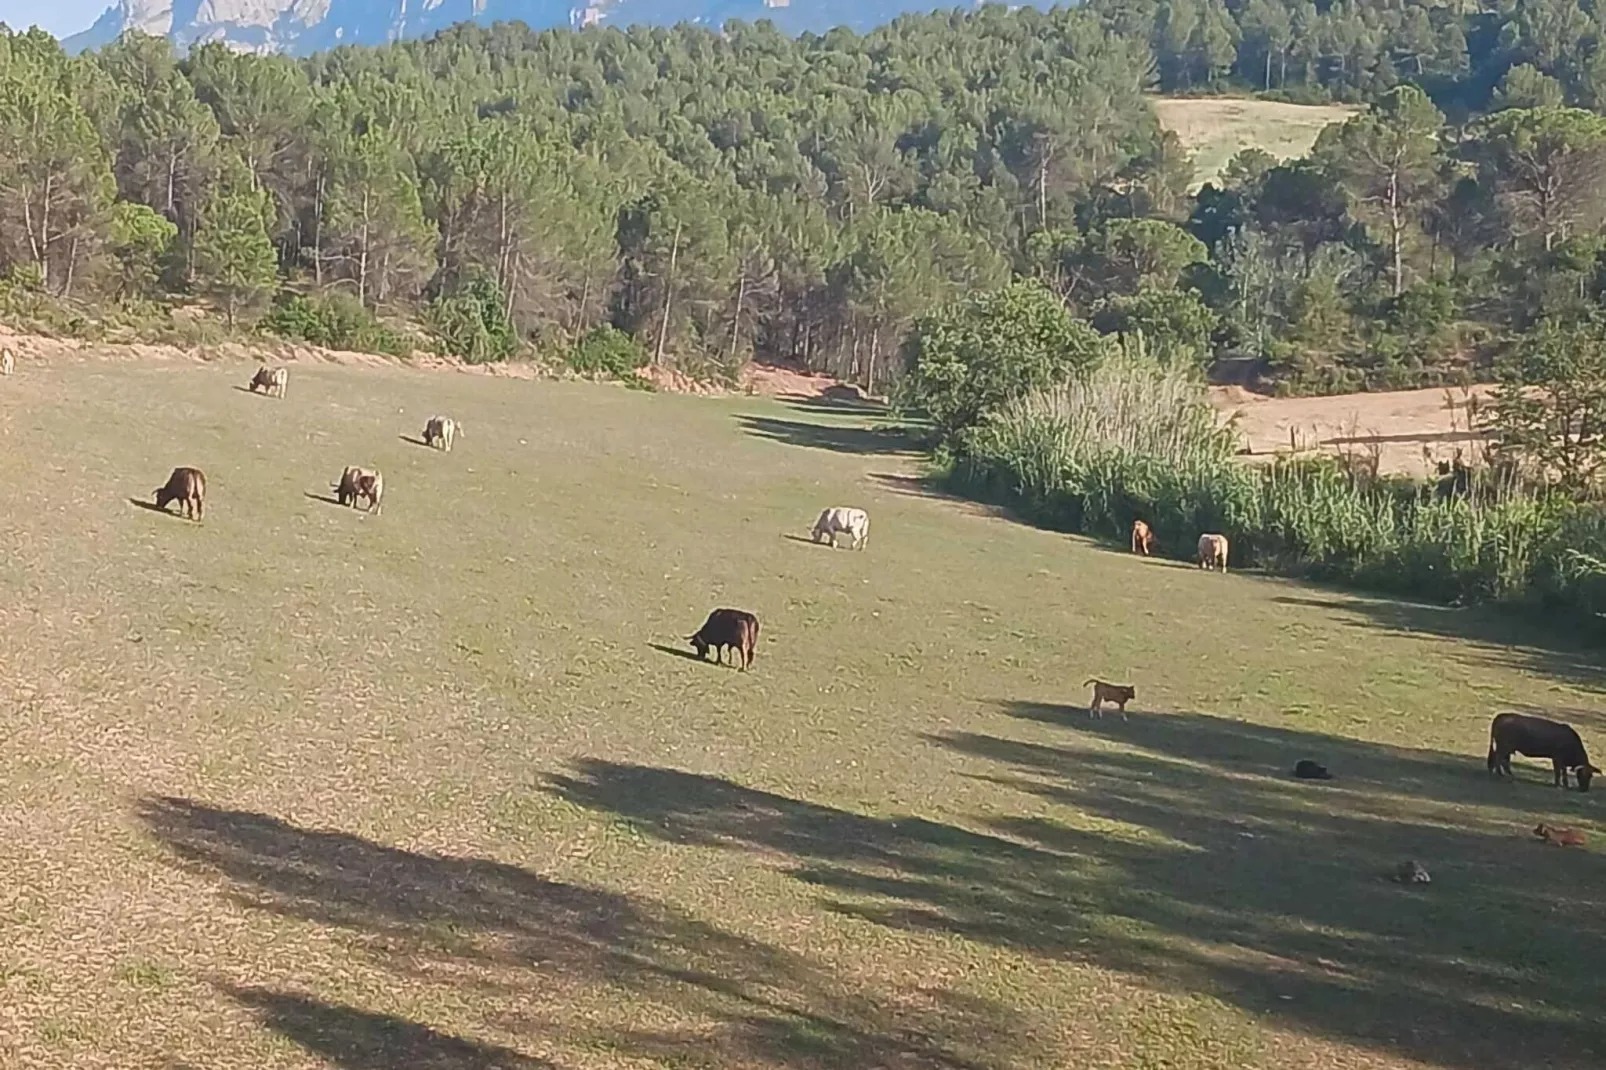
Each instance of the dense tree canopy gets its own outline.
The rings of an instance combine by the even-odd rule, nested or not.
[[[1601,236],[1606,214],[1606,4],[1565,0],[1443,6],[1372,0],[1315,5],[1274,0],[1094,0],[1079,9],[984,9],[906,17],[863,37],[842,30],[790,39],[768,23],[536,32],[515,25],[459,27],[429,41],[333,51],[301,62],[204,46],[181,58],[162,40],[132,35],[94,54],[70,58],[44,33],[0,34],[0,277],[72,301],[206,298],[231,317],[310,294],[275,323],[306,323],[318,300],[431,326],[446,347],[494,358],[524,345],[555,354],[618,348],[699,374],[730,370],[755,355],[791,359],[878,387],[904,372],[912,325],[1021,277],[1036,277],[1069,314],[1108,332],[1141,332],[1168,351],[1261,358],[1305,389],[1436,380],[1518,336],[1545,316],[1589,314],[1606,285]],[[1366,107],[1297,162],[1244,152],[1218,183],[1192,194],[1190,164],[1175,137],[1160,131],[1147,92],[1262,90],[1297,100],[1343,99]]]

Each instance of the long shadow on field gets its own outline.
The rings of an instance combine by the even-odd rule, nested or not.
[[[1096,722],[1062,747],[963,733],[936,738],[938,744],[997,768],[977,775],[1016,792],[1040,817],[979,817],[977,832],[920,818],[872,818],[682,771],[587,760],[551,787],[571,802],[630,819],[640,829],[670,842],[780,855],[786,872],[825,891],[827,908],[899,929],[934,931],[1144,975],[1191,992],[1201,990],[1299,1029],[1445,1066],[1507,1070],[1516,1051],[1527,1065],[1597,1067],[1606,1047],[1597,1012],[1606,992],[1597,964],[1606,958],[1606,864],[1595,855],[1549,848],[1526,839],[1525,815],[1494,816],[1373,794],[1365,783],[1309,784],[1265,773],[1264,740],[1249,739],[1242,759],[1225,746],[1199,762],[1167,748],[1231,729],[1233,723],[1204,717],[1191,729],[1157,728],[1159,720],[1189,722],[1185,716]],[[1370,757],[1373,776],[1403,761],[1403,772],[1437,784],[1450,770],[1434,757],[1407,760],[1381,749],[1343,759]],[[1386,874],[1407,856],[1421,860],[1434,876],[1430,886],[1398,886]],[[1514,790],[1537,807],[1582,798],[1523,784]],[[1293,742],[1287,764],[1301,753],[1337,753],[1315,736]],[[1494,800],[1513,800],[1507,788],[1487,786]],[[1428,812],[1425,821],[1403,820],[1398,811]]]
[[[337,830],[305,828],[262,813],[214,807],[189,799],[147,796],[137,807],[142,826],[188,871],[239,905],[352,933],[361,947],[353,962],[388,970],[410,1000],[448,1006],[479,1017],[474,1031],[494,1030],[594,1052],[600,1048],[623,1058],[715,1066],[838,1067],[898,1066],[921,1070],[983,1070],[1010,1056],[1032,1057],[1026,1024],[1015,1011],[928,985],[865,987],[854,983],[854,963],[825,963],[724,929],[650,898],[554,880],[496,860],[404,850]],[[542,1063],[483,1047],[420,1025],[282,993],[247,990],[234,994],[272,1028],[344,1066],[534,1067]],[[719,903],[722,916],[740,912],[738,903]]]
[[[178,519],[186,519],[180,511],[176,511],[158,506],[152,501],[131,497],[127,499],[129,503],[141,509]]]
[[[763,416],[743,415],[736,418],[748,433],[785,444],[852,454],[891,454],[908,452],[912,447],[910,440],[901,430],[796,421]]]
[[[784,395],[779,399],[789,407],[804,413],[844,413],[871,416],[883,416],[889,412],[887,404],[864,399],[849,391],[812,396],[798,395]]]
[[[648,643],[649,647],[663,654],[706,664],[711,664],[706,658],[700,657],[693,650],[685,649],[657,643]]]
[[[529,1057],[506,1047],[467,1040],[402,1018],[323,1001],[309,996],[263,988],[224,986],[223,991],[255,1014],[261,1024],[338,1067],[354,1070],[390,1070],[399,1066],[424,1070],[540,1070],[556,1066],[547,1060]]]
[[[1589,690],[1606,691],[1606,667],[1601,664],[1597,650],[1590,650],[1574,635],[1564,635],[1533,619],[1481,607],[1455,608],[1378,598],[1356,597],[1326,590],[1317,596],[1275,596],[1274,602],[1329,611],[1339,623],[1352,627],[1371,628],[1417,637],[1424,645],[1424,655],[1451,661],[1491,664],[1549,676]]]

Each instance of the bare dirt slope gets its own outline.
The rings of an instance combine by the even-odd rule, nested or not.
[[[1377,456],[1381,472],[1425,475],[1435,461],[1450,461],[1459,448],[1472,460],[1483,437],[1470,430],[1469,402],[1488,396],[1488,388],[1429,389],[1308,398],[1269,398],[1234,387],[1212,388],[1212,399],[1227,418],[1235,418],[1242,440],[1254,456],[1317,450]]]

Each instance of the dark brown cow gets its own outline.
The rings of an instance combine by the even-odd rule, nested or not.
[[[1491,740],[1487,763],[1490,773],[1512,777],[1510,757],[1515,752],[1530,757],[1551,759],[1553,767],[1554,785],[1567,788],[1569,771],[1577,776],[1579,792],[1587,792],[1593,775],[1601,771],[1590,763],[1580,737],[1571,726],[1535,716],[1506,712],[1496,716],[1491,723]]]
[[[339,504],[355,507],[360,496],[368,499],[368,510],[376,514],[380,512],[383,490],[383,478],[381,473],[376,470],[369,470],[356,466],[348,466],[344,471],[340,480],[334,486]]]
[[[201,470],[191,467],[179,467],[174,469],[166,484],[155,491],[156,508],[164,510],[170,502],[177,501],[181,504],[180,514],[197,521],[202,518],[205,492],[205,476]]]
[[[736,656],[740,656],[743,672],[750,666],[753,658],[759,631],[759,622],[757,616],[745,611],[725,608],[713,610],[700,630],[688,638],[699,659],[705,659],[707,651],[712,647],[717,653],[717,660],[723,662],[725,647],[733,649],[733,663]]]

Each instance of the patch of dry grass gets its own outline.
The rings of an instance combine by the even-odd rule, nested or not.
[[[1153,100],[1162,127],[1175,132],[1184,146],[1194,154],[1195,189],[1217,178],[1235,154],[1247,148],[1258,148],[1283,161],[1308,154],[1321,130],[1332,123],[1346,121],[1357,109],[1347,105],[1302,105],[1235,97],[1161,98]]]
[[[1502,1067],[1599,1065],[1602,856],[1528,842],[1537,819],[1601,829],[1593,796],[1554,793],[1534,769],[1516,786],[1489,784],[1481,766],[1488,715],[1515,699],[1563,711],[1594,743],[1606,735],[1596,667],[1489,619],[1136,560],[920,494],[898,439],[851,410],[374,368],[297,366],[285,402],[245,394],[243,365],[28,363],[0,392],[0,1066],[481,1069],[557,1067],[1098,1068]],[[750,607],[765,623],[754,671],[743,674],[671,654],[714,605]],[[209,473],[208,519],[198,525],[133,507],[179,463]],[[801,541],[824,504],[864,504],[876,517],[872,549],[836,552]],[[384,516],[370,517],[317,500],[347,463],[381,467],[388,483]],[[1088,721],[1079,682],[1091,675],[1138,684],[1132,720]],[[449,456],[407,442],[434,411],[460,418],[467,432]],[[1412,891],[1383,877],[1406,854],[1428,865],[1435,883]],[[1301,756],[1326,761],[1340,779],[1312,787],[1283,775]]]

